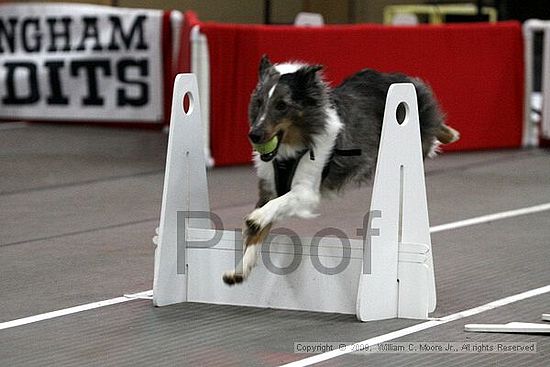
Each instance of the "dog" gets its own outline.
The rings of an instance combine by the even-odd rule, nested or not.
[[[445,117],[430,87],[422,80],[397,73],[389,74],[369,69],[362,70],[344,80],[339,86],[332,88],[323,78],[321,65],[311,65],[295,62],[273,64],[265,54],[260,61],[258,83],[251,96],[249,105],[250,141],[254,144],[262,144],[276,137],[278,142],[274,151],[262,154],[255,152],[253,158],[259,179],[259,199],[254,210],[246,217],[243,231],[244,251],[241,263],[236,269],[223,274],[223,281],[230,285],[244,281],[250,274],[256,262],[258,250],[274,223],[288,217],[313,218],[321,198],[341,191],[351,184],[362,184],[370,180],[376,164],[387,91],[392,83],[412,83],[416,89],[418,101],[423,157],[435,155],[440,144],[448,144],[459,140],[459,132],[445,124]]]

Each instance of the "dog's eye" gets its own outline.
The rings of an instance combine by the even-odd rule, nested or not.
[[[261,99],[257,99],[255,102],[257,108],[261,108],[263,103],[262,104],[262,100]]]
[[[278,101],[275,106],[276,110],[281,111],[282,111],[286,110],[288,106],[287,105],[284,101]]]

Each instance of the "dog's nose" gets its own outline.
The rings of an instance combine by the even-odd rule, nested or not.
[[[249,139],[254,143],[260,143],[263,137],[263,133],[257,130],[251,130],[249,134]]]

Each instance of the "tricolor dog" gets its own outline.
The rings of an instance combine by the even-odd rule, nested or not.
[[[272,64],[265,55],[260,62],[258,83],[251,96],[249,107],[250,141],[257,147],[254,160],[259,178],[259,199],[255,209],[245,219],[243,260],[237,269],[224,273],[223,280],[228,284],[240,283],[249,276],[255,264],[259,248],[274,223],[287,217],[313,218],[321,198],[331,193],[339,192],[350,184],[362,184],[370,179],[376,164],[387,90],[392,83],[413,83],[417,92],[423,153],[425,157],[435,153],[439,144],[452,143],[459,138],[459,132],[444,124],[444,116],[429,86],[419,79],[399,74],[388,74],[365,69],[345,79],[339,86],[332,88],[323,78],[320,65],[309,65],[295,62]]]

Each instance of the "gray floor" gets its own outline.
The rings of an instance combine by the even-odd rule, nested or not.
[[[0,322],[152,289],[153,247],[150,240],[158,223],[162,185],[166,137],[162,132],[48,125],[32,125],[21,128],[0,130],[0,292]],[[193,304],[186,304],[154,309],[149,301],[139,300],[0,331],[0,366],[122,366],[126,365],[251,366],[274,366],[309,356],[292,352],[294,341],[360,341],[419,323],[412,320],[390,320],[361,324],[350,316]],[[435,317],[448,315],[504,297],[550,284],[550,211],[432,234],[438,301]],[[550,152],[542,150],[513,150],[507,151],[446,154],[425,163],[431,224],[437,225],[485,214],[550,202]],[[455,365],[546,366],[550,351],[550,338],[535,335],[479,334],[462,332],[464,323],[524,321],[537,322],[542,312],[550,312],[550,295],[546,294],[407,336],[395,341],[535,341],[539,352],[532,354],[388,354],[348,355],[324,362],[323,366]],[[212,210],[222,217],[225,228],[236,228],[255,202],[256,180],[251,166],[213,169],[208,175]],[[370,188],[352,189],[342,197],[323,204],[322,215],[314,221],[296,220],[282,223],[302,235],[310,235],[327,226],[338,227],[352,237],[368,207]]]

